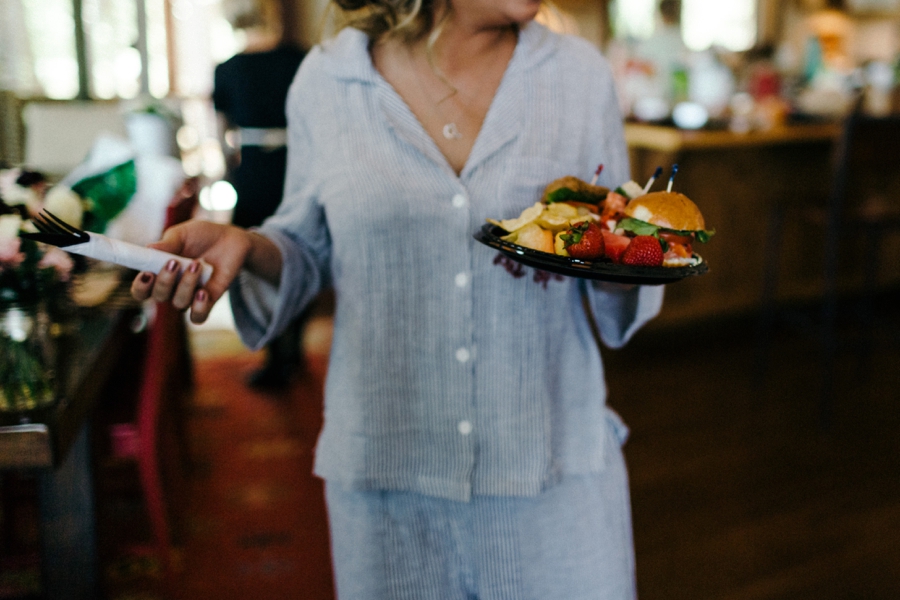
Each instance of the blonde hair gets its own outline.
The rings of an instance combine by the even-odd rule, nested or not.
[[[360,30],[367,34],[373,44],[392,37],[406,43],[414,43],[426,37],[426,57],[433,72],[450,87],[451,92],[448,97],[458,92],[437,66],[434,57],[434,47],[452,13],[452,6],[450,0],[332,0],[330,7],[336,7],[339,12],[336,28],[352,27]],[[545,8],[550,2],[542,2]]]
[[[434,38],[435,29],[439,31],[441,23],[435,22],[435,16],[439,11],[443,16],[442,21],[446,18],[450,8],[449,0],[332,0],[332,4],[340,9],[339,28],[351,27],[364,31],[374,43],[392,36],[406,43],[417,41],[430,34]]]

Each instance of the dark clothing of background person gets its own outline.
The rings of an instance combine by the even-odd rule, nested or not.
[[[237,54],[215,68],[213,102],[216,111],[226,115],[229,127],[254,128],[286,128],[285,103],[288,89],[305,54],[300,48],[283,45],[269,51]],[[286,147],[241,146],[240,151],[240,163],[227,176],[237,192],[237,200],[232,219],[233,223],[242,227],[257,226],[275,211],[282,198],[286,160]]]
[[[285,105],[288,90],[305,55],[304,51],[294,46],[280,45],[271,50],[238,53],[214,69],[213,107],[227,119],[227,128],[286,129]],[[286,167],[287,151],[285,144],[275,146],[241,145],[237,165],[230,169],[226,177],[238,194],[232,217],[232,223],[245,228],[259,225],[276,210],[282,199]],[[255,387],[266,388],[281,388],[288,384],[292,372],[303,365],[300,351],[301,335],[308,316],[308,311],[291,324],[284,333],[268,345],[265,365],[251,376],[249,383]]]

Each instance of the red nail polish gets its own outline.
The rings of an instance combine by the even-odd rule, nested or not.
[[[189,265],[188,271],[191,273],[196,273],[199,269],[199,263],[195,261]]]
[[[148,273],[142,273],[140,277],[140,281],[145,284],[149,283],[152,279],[152,274]]]
[[[195,297],[195,301],[201,302],[205,302],[207,299],[207,294],[204,289],[203,291],[202,289],[196,292]]]
[[[175,272],[176,271],[178,267],[178,263],[176,260],[172,259],[167,263],[166,268],[167,270],[171,272]]]

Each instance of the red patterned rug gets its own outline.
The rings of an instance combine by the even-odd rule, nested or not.
[[[243,353],[235,356],[199,359],[196,363],[196,391],[192,402],[189,429],[195,463],[180,512],[182,538],[177,549],[178,576],[172,597],[195,600],[268,599],[330,600],[334,598],[322,482],[311,475],[313,450],[322,419],[321,387],[325,369],[325,359],[310,355],[308,371],[284,393],[260,393],[245,386],[246,378],[259,363],[259,356]],[[163,598],[161,576],[154,558],[131,553],[120,555],[106,565],[105,576],[110,596],[116,600]]]

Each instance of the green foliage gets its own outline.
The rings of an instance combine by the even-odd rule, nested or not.
[[[20,340],[13,339],[7,335],[5,331],[0,331],[0,410],[11,411],[30,410],[53,401],[53,378],[39,342],[31,338]]]
[[[0,309],[12,304],[31,304],[54,293],[61,284],[55,268],[51,266],[39,267],[43,253],[35,241],[22,238],[20,249],[25,259],[15,267],[0,264]]]

